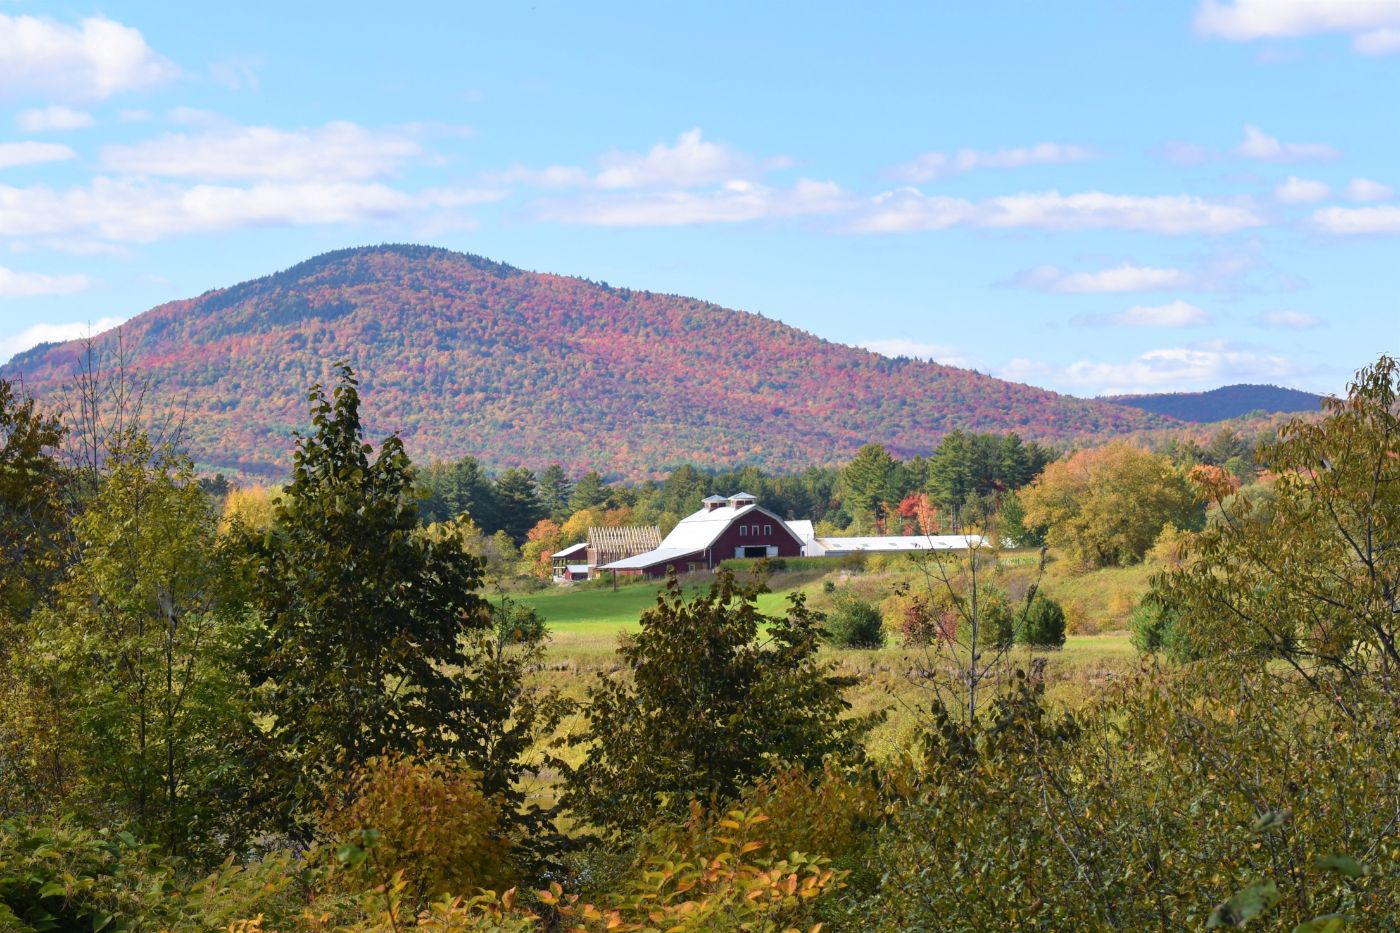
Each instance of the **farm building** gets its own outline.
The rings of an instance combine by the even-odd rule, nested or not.
[[[711,496],[702,501],[700,510],[681,520],[672,531],[651,550],[601,565],[602,570],[628,575],[665,576],[670,569],[685,572],[713,569],[722,561],[733,558],[794,557],[801,555],[806,541],[802,535],[811,535],[811,522],[789,523],[758,505],[755,496],[741,492],[728,497]]]
[[[642,526],[590,527],[587,532],[586,563],[591,573],[602,566],[656,549],[661,545],[661,535],[658,527],[654,525]]]
[[[587,561],[587,542],[580,542],[550,555],[552,567],[552,578],[555,583],[571,582],[588,579],[590,570]]]
[[[835,557],[858,553],[914,553],[934,551],[965,550],[981,547],[987,542],[981,535],[906,535],[902,536],[830,537],[815,537],[806,545],[805,556],[824,556]]]

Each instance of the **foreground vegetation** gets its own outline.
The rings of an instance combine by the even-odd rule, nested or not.
[[[291,479],[260,519],[219,514],[176,445],[150,439],[125,392],[107,396],[94,380],[80,419],[61,424],[0,383],[0,929],[399,930],[1175,929],[1253,924],[1305,931],[1386,928],[1400,912],[1400,428],[1397,365],[1383,357],[1320,422],[1295,422],[1250,465],[1186,467],[1122,444],[1071,454],[1027,486],[1013,516],[1052,549],[872,563],[829,575],[764,572],[561,596],[512,592],[456,520],[421,526],[413,468],[394,438],[375,451],[363,443],[354,375],[311,391],[311,431],[298,439]],[[915,497],[908,517],[926,526],[935,504]]]

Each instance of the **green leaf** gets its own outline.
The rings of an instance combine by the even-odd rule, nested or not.
[[[66,891],[65,887],[61,884],[51,881],[39,888],[38,895],[41,898],[64,895]]]
[[[355,867],[362,863],[367,857],[365,850],[358,846],[351,844],[344,844],[337,851],[337,858],[340,862],[348,867]]]
[[[1212,912],[1206,924],[1207,930],[1224,926],[1242,927],[1271,908],[1280,898],[1276,882],[1270,881],[1261,881],[1253,883],[1216,907]]]
[[[1321,870],[1334,872],[1350,878],[1359,878],[1371,874],[1371,870],[1354,858],[1344,855],[1330,855],[1319,858],[1313,866]]]
[[[1291,820],[1291,810],[1283,809],[1265,811],[1255,820],[1251,827],[1251,831],[1256,834],[1260,834],[1281,828]]]
[[[113,915],[103,912],[99,912],[93,915],[92,926],[93,933],[98,933],[110,925],[114,919]]]
[[[1346,927],[1347,922],[1344,916],[1340,914],[1328,914],[1313,919],[1300,924],[1294,928],[1294,933],[1338,933]]]

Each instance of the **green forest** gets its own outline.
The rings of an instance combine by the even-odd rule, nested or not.
[[[278,406],[302,405],[281,482],[258,486],[209,475],[187,453],[191,425],[157,415],[140,377],[119,365],[78,379],[76,404],[51,407],[0,379],[0,930],[471,931],[1163,930],[1246,927],[1307,932],[1393,928],[1400,898],[1400,363],[1381,356],[1320,412],[1260,429],[1058,446],[1004,431],[953,431],[923,451],[866,442],[837,465],[791,474],[693,463],[629,485],[522,455],[509,468],[467,457],[414,464],[398,434],[380,440],[356,371],[343,362]],[[812,519],[827,533],[981,532],[987,542],[966,552],[741,563],[659,586],[547,588],[548,555],[598,524],[676,524],[706,495],[743,489],[785,518]]]

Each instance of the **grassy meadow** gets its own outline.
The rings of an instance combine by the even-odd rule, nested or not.
[[[1065,607],[1071,628],[1063,650],[1031,653],[1023,647],[1012,650],[1007,669],[1026,668],[1037,658],[1045,658],[1047,692],[1053,701],[1073,707],[1137,665],[1138,656],[1125,631],[1127,617],[1147,588],[1149,576],[1157,569],[1152,563],[1075,574],[1052,561],[1040,581],[1041,588]],[[660,585],[650,581],[621,583],[616,590],[593,583],[508,595],[511,599],[534,608],[547,622],[551,635],[542,677],[545,683],[579,699],[597,676],[621,670],[614,655],[620,634],[636,629],[642,612],[654,604]],[[924,649],[903,647],[894,633],[885,647],[873,650],[826,648],[822,651],[840,673],[858,676],[859,682],[848,694],[855,715],[886,710],[888,718],[870,735],[870,752],[883,758],[906,746],[920,712],[933,697],[917,673],[933,660]],[[791,593],[802,592],[811,606],[821,611],[831,605],[826,583],[849,589],[877,603],[903,584],[914,588],[929,585],[908,561],[883,559],[857,571],[845,565],[825,572],[806,567],[791,572],[774,572],[758,602],[764,614],[781,614]],[[1017,594],[1036,576],[1037,557],[1029,554],[1004,554],[985,581]],[[709,575],[698,575],[684,582],[688,594],[709,585]]]

